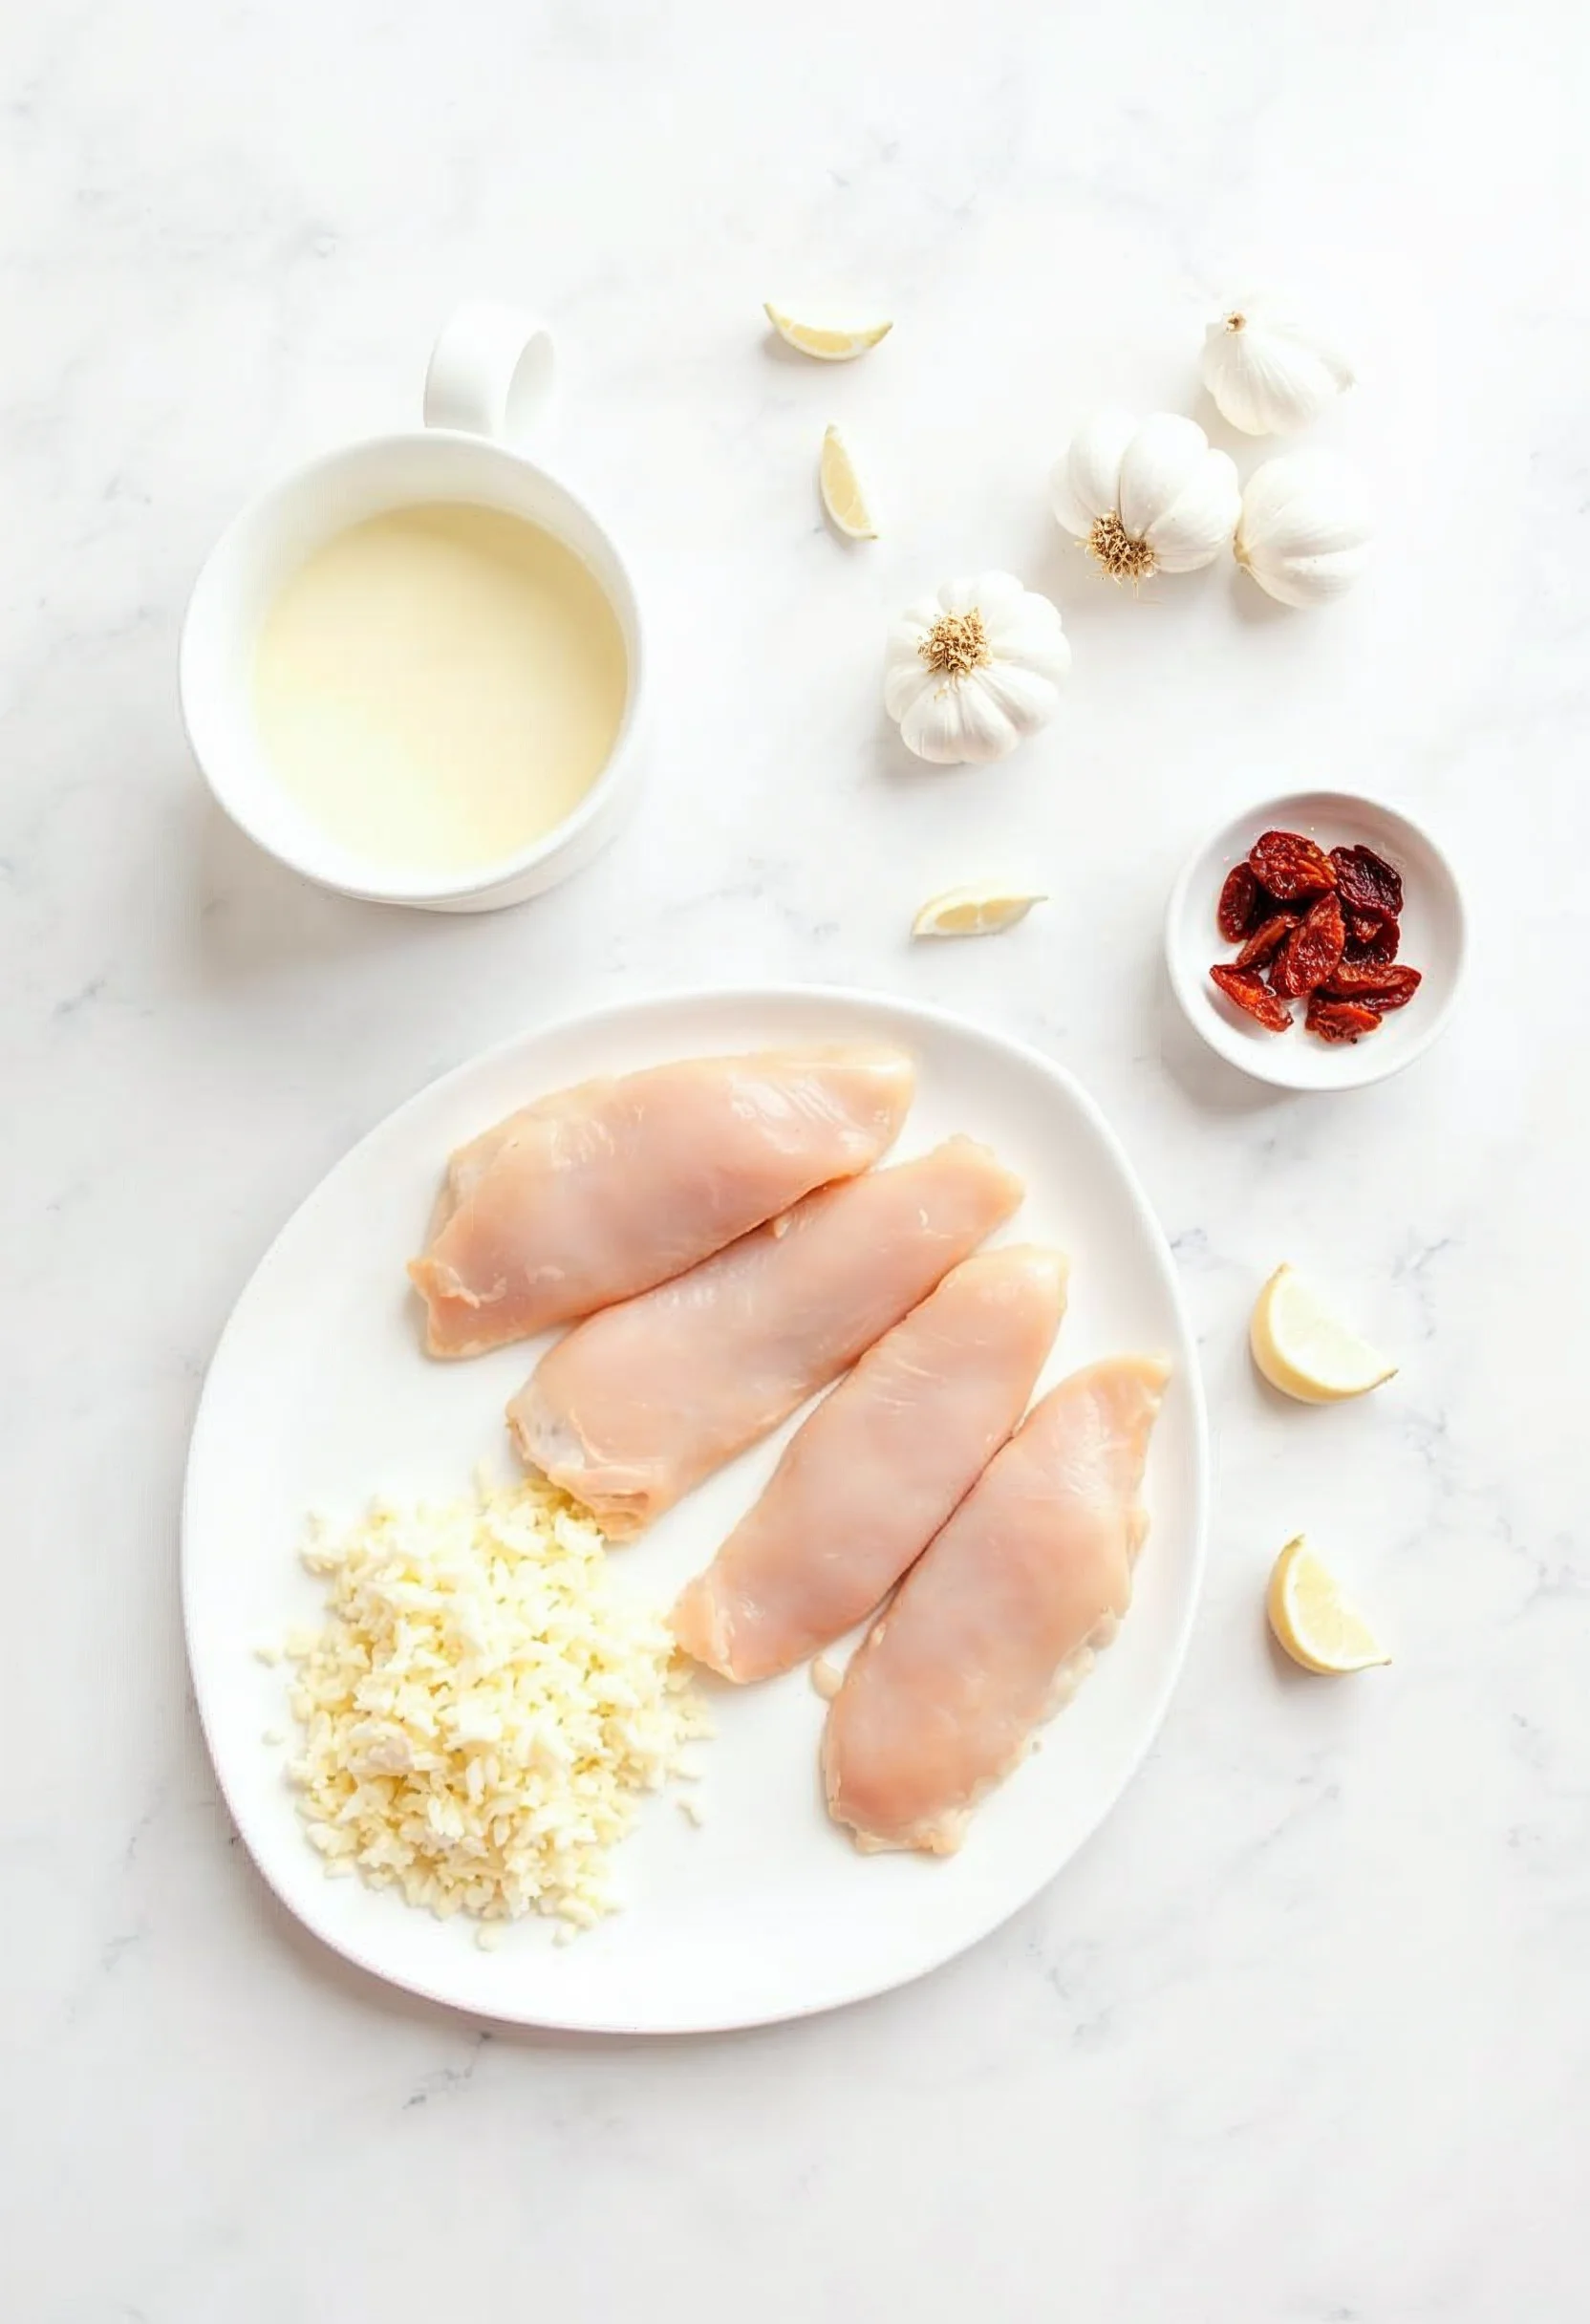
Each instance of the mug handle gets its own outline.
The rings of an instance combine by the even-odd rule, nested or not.
[[[551,404],[556,363],[550,333],[540,320],[509,306],[490,301],[470,301],[456,309],[435,342],[424,383],[423,416],[426,426],[467,432],[521,448],[545,429]]]

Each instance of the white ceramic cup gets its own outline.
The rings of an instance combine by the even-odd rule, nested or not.
[[[306,878],[355,896],[440,911],[483,911],[526,899],[581,869],[612,835],[631,801],[636,771],[635,736],[644,674],[641,625],[630,571],[607,531],[579,499],[524,451],[548,411],[553,371],[551,340],[543,326],[510,309],[483,301],[460,308],[438,339],[426,378],[421,430],[363,440],[312,462],[266,490],[235,519],[204,563],[189,604],[180,647],[180,691],[183,720],[196,759],[219,805],[257,845]],[[628,661],[628,694],[619,731],[602,772],[572,812],[545,836],[516,853],[464,874],[393,872],[338,844],[301,808],[278,780],[255,728],[251,671],[260,626],[284,583],[327,538],[383,511],[437,502],[475,504],[528,520],[574,550],[597,579],[620,624]]]

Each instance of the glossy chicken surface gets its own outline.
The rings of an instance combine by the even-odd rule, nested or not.
[[[1149,1443],[1168,1378],[1167,1366],[1147,1357],[1107,1359],[1069,1377],[1041,1400],[927,1549],[853,1658],[828,1713],[822,1758],[829,1811],[864,1849],[913,1848],[942,1854],[958,1847],[977,1801],[1022,1760],[1035,1736],[1112,1638],[1130,1602],[1134,1562],[1148,1528],[1140,1490]]]
[[[1064,1303],[1066,1263],[1058,1252],[1012,1245],[968,1258],[862,1358],[791,1438],[765,1491],[673,1609],[672,1625],[684,1650],[728,1678],[742,1682],[774,1675],[845,1634],[876,1606],[943,1524],[1020,1419],[1059,1328]]]
[[[678,1275],[824,1185],[864,1171],[893,1142],[912,1099],[915,1071],[905,1053],[884,1045],[849,1045],[688,1060],[616,1078],[595,1080],[549,1096],[498,1124],[454,1153],[426,1250],[408,1269],[427,1306],[427,1345],[432,1355],[472,1355],[578,1318]]]
[[[508,1409],[509,1428],[521,1456],[586,1505],[614,1539],[636,1533],[709,1473],[764,1434],[846,1370],[1018,1206],[1023,1188],[986,1148],[956,1137],[920,1158],[824,1189],[683,1276],[586,1321],[551,1349]]]

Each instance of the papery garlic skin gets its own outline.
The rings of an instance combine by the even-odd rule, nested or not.
[[[1207,327],[1201,367],[1203,381],[1220,413],[1233,425],[1252,435],[1294,432],[1307,425],[1355,382],[1352,368],[1331,345],[1289,313],[1279,302],[1261,296],[1237,303]]]
[[[997,571],[946,583],[935,597],[911,606],[890,631],[886,651],[885,703],[907,746],[919,758],[943,765],[1002,759],[1049,721],[1058,705],[1060,686],[1070,670],[1071,653],[1057,608],[1008,573]]]
[[[1240,490],[1235,464],[1227,454],[1212,449],[1201,427],[1182,415],[1157,414],[1142,418],[1107,410],[1083,425],[1050,473],[1051,502],[1059,524],[1085,546],[1111,577],[1141,581],[1159,571],[1177,574],[1211,564],[1232,541],[1240,506]]]
[[[1360,476],[1335,454],[1319,451],[1280,456],[1262,464],[1248,481],[1233,551],[1238,563],[1273,598],[1304,609],[1328,602],[1350,588],[1365,568],[1372,530],[1367,493]]]

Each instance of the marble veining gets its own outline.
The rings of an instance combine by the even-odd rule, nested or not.
[[[1128,0],[1107,11],[827,0],[779,12],[714,0],[241,6],[63,0],[1,23],[0,1058],[6,1100],[7,1779],[0,1814],[0,2313],[16,2324],[291,2324],[525,2311],[565,2323],[1070,2316],[1094,2324],[1571,2324],[1590,2308],[1582,2207],[1590,2038],[1590,1566],[1580,1499],[1590,1249],[1583,1219],[1587,459],[1583,13],[1561,1],[1311,11]],[[276,1226],[352,1139],[433,1074],[543,1014],[727,977],[864,984],[956,1007],[1064,1057],[1109,1111],[1172,1239],[1203,1350],[1218,1461],[1210,1581],[1186,1674],[1158,1746],[1115,1816],[1062,1879],[994,1940],[922,1985],[829,2020],[701,2042],[590,2042],[482,2029],[387,1992],[324,1953],[270,1902],[226,1823],[187,1695],[175,1595],[175,1510],[198,1383],[233,1297]],[[655,684],[651,785],[633,826],[578,884],[500,918],[451,921],[361,908],[295,883],[219,819],[188,764],[174,706],[174,645],[191,575],[239,499],[290,460],[414,413],[428,336],[458,295],[532,301],[558,328],[567,374],[559,456],[624,538],[650,605]],[[1185,850],[1251,796],[1333,779],[1404,798],[1450,843],[1474,914],[1471,983],[1449,1039],[1405,1078],[1338,1101],[1288,1097],[1235,1078],[1178,1020],[1157,957],[1163,898]],[[1285,617],[1219,571],[1131,597],[1099,585],[1046,516],[1042,474],[1073,419],[1097,402],[1190,407],[1202,314],[1233,290],[1291,288],[1361,355],[1363,386],[1321,428],[1369,471],[1384,536],[1373,578],[1328,614]],[[877,700],[883,624],[949,573],[1003,565],[1063,605],[1076,669],[1058,721],[1005,767],[941,774],[905,763]],[[1282,1256],[1320,1269],[1405,1369],[1362,1409],[1286,1409],[1252,1377],[1242,1329],[1254,1287]],[[1306,1527],[1350,1575],[1397,1648],[1391,1671],[1335,1688],[1297,1675],[1270,1647],[1259,1609],[1269,1558]],[[894,312],[896,332],[865,364],[836,375],[765,342],[759,303],[829,286]],[[997,944],[909,948],[910,915],[938,887],[1009,871],[1054,899]],[[829,420],[868,464],[884,537],[849,551],[822,527],[813,464]]]

